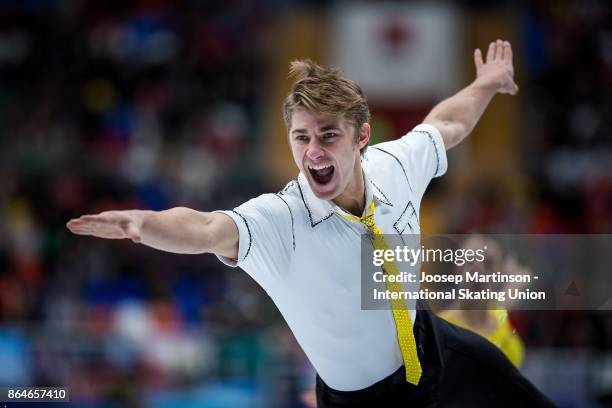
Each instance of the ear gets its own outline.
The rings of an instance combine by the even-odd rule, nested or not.
[[[368,145],[370,140],[370,135],[371,129],[369,123],[365,122],[361,127],[359,131],[358,144],[358,149],[360,150],[364,147]]]

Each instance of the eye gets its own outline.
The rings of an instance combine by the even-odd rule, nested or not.
[[[300,135],[295,136],[295,140],[301,142],[307,142],[308,140],[308,136],[302,134],[298,134]]]
[[[338,136],[338,134],[334,132],[326,132],[323,136],[323,138],[327,140],[327,139],[331,139]]]

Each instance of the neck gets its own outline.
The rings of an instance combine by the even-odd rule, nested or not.
[[[363,214],[365,207],[365,185],[363,172],[360,160],[358,160],[354,169],[352,179],[347,186],[342,194],[332,200],[335,204],[342,208],[353,215],[360,216]]]

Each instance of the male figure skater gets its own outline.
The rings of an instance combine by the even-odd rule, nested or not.
[[[213,253],[229,265],[241,267],[261,285],[275,302],[318,374],[317,379],[317,402],[320,407],[361,407],[388,406],[400,400],[406,406],[514,406],[550,406],[549,402],[523,377],[495,346],[478,336],[445,322],[413,301],[391,310],[360,310],[360,237],[367,233],[376,248],[386,246],[382,234],[419,234],[418,211],[423,194],[430,180],[445,173],[447,166],[445,150],[459,144],[470,132],[496,93],[516,94],[518,88],[513,79],[512,51],[509,43],[499,40],[489,45],[485,62],[479,50],[475,50],[476,79],[468,87],[437,105],[421,124],[400,139],[368,147],[370,137],[369,108],[361,88],[335,70],[325,69],[309,61],[295,61],[290,68],[296,80],[284,104],[284,117],[288,130],[289,144],[300,175],[277,194],[263,194],[230,211],[202,212],[186,208],[174,208],[164,211],[110,211],[69,220],[68,227],[73,233],[113,239],[127,238],[164,251],[179,253]],[[391,271],[395,265],[384,265]]]

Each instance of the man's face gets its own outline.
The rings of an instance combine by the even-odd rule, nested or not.
[[[345,191],[349,185],[355,181],[355,177],[361,177],[360,156],[360,149],[369,143],[369,125],[365,124],[360,130],[358,140],[356,136],[356,128],[342,116],[338,117],[314,112],[304,109],[296,109],[292,115],[289,139],[294,160],[299,169],[306,177],[312,190],[318,198],[326,200],[333,200]]]

